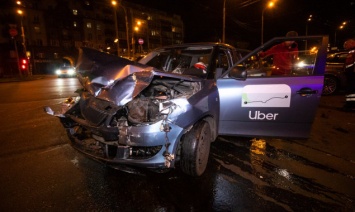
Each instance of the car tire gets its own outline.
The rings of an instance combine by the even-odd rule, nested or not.
[[[335,77],[329,76],[325,76],[324,78],[324,82],[322,95],[331,95],[335,93],[337,91],[338,87],[338,81]]]
[[[204,172],[207,166],[209,156],[211,139],[211,131],[209,123],[206,121],[201,121],[193,127],[190,131],[185,134],[182,142],[181,151],[181,158],[180,162],[181,170],[185,173],[192,176],[201,176]]]

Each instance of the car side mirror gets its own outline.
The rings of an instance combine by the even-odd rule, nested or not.
[[[247,72],[244,67],[240,66],[234,66],[229,72],[229,77],[232,78],[240,80],[245,80],[247,76]]]

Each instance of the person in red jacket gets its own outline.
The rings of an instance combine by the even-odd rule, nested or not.
[[[344,64],[344,71],[347,78],[348,86],[345,104],[343,109],[350,110],[355,110],[355,39],[349,39],[345,41],[343,46],[345,50],[349,51]]]
[[[286,41],[284,42],[276,45],[264,52],[260,52],[258,55],[262,58],[271,55],[273,56],[273,66],[272,75],[289,75],[291,72],[292,67],[298,56],[298,46],[296,42],[294,41]],[[294,31],[289,31],[286,35],[286,37],[297,37],[298,33]]]

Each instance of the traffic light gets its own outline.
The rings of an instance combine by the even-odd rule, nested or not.
[[[23,71],[27,71],[28,69],[28,60],[26,58],[22,58],[20,61],[20,69]]]

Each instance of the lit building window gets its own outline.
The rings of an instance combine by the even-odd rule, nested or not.
[[[159,34],[159,31],[155,30],[151,30],[151,36],[159,36],[160,32]]]
[[[78,11],[75,9],[73,9],[73,15],[78,15]]]
[[[34,30],[36,33],[41,33],[41,31],[40,27],[36,26],[35,25]]]
[[[74,27],[77,27],[77,22],[74,21],[73,24]]]
[[[92,26],[91,22],[89,22],[85,25],[87,25],[87,28],[92,28]]]
[[[182,31],[182,29],[180,27],[172,26],[172,32],[181,33]]]
[[[97,30],[101,30],[101,25],[99,24],[96,25]]]

